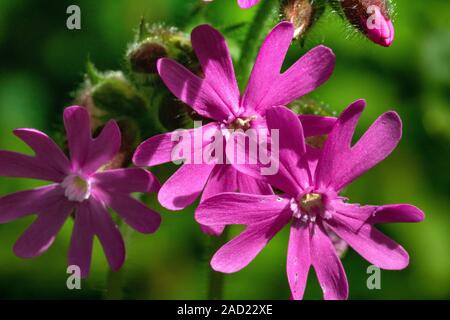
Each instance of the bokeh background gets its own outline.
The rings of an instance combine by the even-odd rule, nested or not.
[[[310,96],[325,102],[339,113],[356,98],[366,98],[368,105],[359,124],[360,133],[382,112],[393,109],[399,113],[404,123],[403,140],[393,154],[385,161],[352,184],[345,193],[354,202],[366,204],[410,203],[422,208],[426,215],[425,221],[419,224],[402,224],[383,226],[383,230],[404,246],[410,254],[410,266],[402,271],[382,271],[381,290],[368,290],[366,284],[368,263],[350,249],[342,260],[350,282],[350,299],[450,299],[449,243],[450,221],[449,195],[450,189],[450,2],[439,0],[418,1],[395,0],[395,23],[396,38],[391,48],[386,49],[373,44],[350,29],[342,19],[328,10],[311,31],[304,46],[294,45],[289,54],[287,64],[291,63],[308,49],[320,43],[330,46],[337,55],[337,65],[331,80]],[[196,22],[207,22],[222,30],[232,25],[251,21],[257,9],[240,10],[234,0],[215,0],[195,22],[188,22],[189,14],[198,0],[104,0],[64,1],[0,0],[0,148],[24,151],[28,149],[10,133],[16,127],[35,127],[57,137],[63,107],[71,104],[73,91],[81,84],[88,56],[101,70],[112,70],[121,68],[125,51],[142,16],[151,22],[160,22],[181,27],[188,33]],[[112,277],[116,285],[118,297],[148,299],[202,299],[206,297],[209,277],[208,252],[209,238],[201,233],[193,218],[194,206],[177,213],[163,211],[152,199],[149,204],[162,212],[163,225],[155,235],[127,234],[127,260],[121,273]],[[100,246],[96,242],[91,275],[82,284],[82,290],[69,291],[66,287],[66,260],[72,221],[68,221],[48,252],[36,259],[26,260],[15,257],[12,251],[14,242],[35,217],[28,217],[0,227],[0,298],[79,298],[96,299],[105,297],[107,280],[110,275]],[[286,229],[271,241],[259,256],[244,270],[225,277],[225,299],[287,299],[289,293],[285,270],[288,233]],[[36,186],[39,182],[21,179],[0,178],[0,195]],[[82,15],[82,30],[69,31],[66,27],[66,8],[72,4],[80,5]],[[315,275],[311,271],[305,297],[311,299],[322,299]],[[236,57],[247,26],[227,34]],[[163,166],[155,172],[163,178],[174,168]]]

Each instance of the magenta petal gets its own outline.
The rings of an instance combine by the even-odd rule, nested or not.
[[[214,255],[211,261],[211,265],[214,270],[219,272],[228,273],[236,272],[247,266],[266,245],[288,222],[291,217],[290,209],[282,212],[276,217],[257,224],[248,226],[241,234],[221,247]]]
[[[366,221],[372,216],[376,209],[376,206],[362,206],[355,204],[345,203],[341,201],[335,201],[332,206],[335,211],[332,213],[333,219],[339,220],[342,223],[349,227],[352,231],[357,232]]]
[[[407,204],[394,204],[392,205],[386,205],[377,207],[373,215],[369,220],[368,223],[373,224],[391,223],[402,222],[419,222],[425,219],[424,213],[418,208],[414,206]]]
[[[298,115],[302,125],[305,137],[317,136],[326,135],[330,133],[337,119],[337,118],[333,117],[329,117],[313,115]]]
[[[270,90],[275,84],[274,80],[280,76],[280,72],[287,52],[293,38],[294,33],[294,29],[291,23],[287,22],[281,22],[273,28],[271,32],[267,36],[262,45],[259,52],[252,70],[246,90],[243,97],[243,101],[242,105],[247,109],[254,110],[261,110],[280,104],[275,104],[269,105],[261,103]]]
[[[106,203],[110,207],[122,217],[127,224],[137,231],[146,234],[155,232],[159,227],[161,223],[161,216],[156,212],[149,208],[141,202],[127,195],[116,193],[107,193],[102,196],[102,198]]]
[[[51,185],[34,189],[13,193],[0,198],[0,223],[6,223],[28,215],[37,213],[46,208],[51,206],[55,203],[64,198],[63,191],[58,184]]]
[[[179,210],[183,209],[194,202],[203,190],[208,179],[215,165],[213,164],[183,164],[163,185],[160,190],[158,196],[159,203],[169,210]]]
[[[402,247],[369,224],[366,224],[361,227],[358,232],[354,232],[345,225],[335,221],[330,221],[329,224],[330,228],[340,237],[344,240],[365,259],[376,266],[380,268],[392,270],[399,270],[405,268],[409,263],[409,257],[407,252]]]
[[[153,166],[173,161],[180,160],[179,158],[172,158],[172,151],[176,145],[184,142],[172,141],[173,133],[174,132],[170,132],[157,135],[150,138],[141,143],[136,150],[133,159],[133,163],[138,166]],[[186,131],[193,137],[193,129]]]
[[[204,188],[200,202],[202,202],[206,199],[223,192],[234,192],[238,190],[237,181],[237,176],[238,172],[230,165],[223,164],[225,165],[216,165],[213,170]],[[209,226],[201,225],[201,228],[204,233],[217,236],[223,232],[224,226]]]
[[[123,169],[108,170],[96,173],[93,177],[94,186],[110,192],[121,193],[146,192],[158,192],[160,185],[156,177],[149,171],[139,168],[127,168]]]
[[[234,192],[238,190],[237,181],[237,176],[238,172],[231,165],[223,164],[223,165],[215,165],[202,193],[201,202],[211,197],[220,193],[227,192]]]
[[[36,219],[26,231],[20,237],[15,244],[13,250],[16,255],[23,258],[30,258],[38,256],[45,252],[52,244],[57,234],[72,211],[74,206],[71,202],[61,199],[61,200],[46,208],[41,209]]]
[[[121,144],[121,133],[119,127],[115,121],[111,120],[105,126],[99,135],[94,139],[90,141],[88,154],[82,168],[84,173],[88,174],[96,171],[97,169],[111,161],[115,155],[119,152]]]
[[[64,124],[66,129],[67,137],[73,168],[75,170],[81,169],[87,158],[91,141],[91,130],[89,114],[87,110],[78,106],[74,106],[64,109]]]
[[[237,173],[237,179],[239,192],[244,193],[251,194],[270,195],[274,194],[273,190],[270,185],[264,182],[259,180],[241,173]]]
[[[133,157],[133,163],[138,166],[153,166],[174,161],[176,161],[187,158],[175,151],[175,148],[190,150],[191,156],[188,160],[192,163],[194,163],[193,158],[196,150],[202,154],[202,148],[211,142],[215,132],[218,130],[218,124],[214,122],[199,128],[187,130],[183,130],[184,135],[176,131],[162,134],[151,137],[139,145]],[[197,148],[196,140],[200,141]],[[186,136],[186,140],[182,138]]]
[[[348,298],[348,284],[344,270],[340,259],[337,255],[334,246],[326,233],[320,225],[315,225],[311,231],[312,233],[311,246],[311,260],[324,295],[324,299],[329,300],[342,300]]]
[[[284,210],[289,207],[289,200],[275,195],[257,195],[237,193],[222,193],[207,199],[202,202],[196,210],[195,217],[198,223],[210,226],[233,224],[239,224],[252,225],[276,218]]]
[[[400,140],[402,131],[401,121],[398,115],[394,112],[387,112],[380,116],[353,147],[351,145],[352,139],[358,119],[366,103],[362,100],[358,100],[347,108],[340,116],[328,138],[323,148],[323,156],[319,163],[316,175],[316,180],[324,187],[332,186],[337,191],[339,191],[352,181],[387,157],[397,145]]]
[[[65,175],[70,169],[70,162],[62,151],[56,143],[44,133],[34,129],[14,129],[14,134],[26,143],[32,148],[35,153],[37,159],[41,160],[56,171],[62,175]]]
[[[177,62],[166,58],[162,58],[157,62],[158,71],[164,83],[175,96],[190,106],[200,115],[204,117],[220,121],[225,120],[231,115],[230,108],[215,89],[206,80],[199,77]]]
[[[291,292],[291,296],[293,300],[298,300],[302,299],[304,293],[311,264],[310,251],[310,233],[307,224],[303,223],[297,218],[293,223],[290,229],[290,234],[287,258],[287,274]]]
[[[226,41],[219,31],[208,25],[200,25],[193,30],[191,36],[192,45],[199,60],[202,67],[205,78],[203,85],[210,88],[211,92],[219,97],[223,104],[228,107],[230,113],[234,113],[238,111],[240,95],[236,79],[232,61]]]
[[[267,110],[266,116],[268,128],[272,131],[279,130],[279,145],[280,175],[284,175],[287,180],[295,181],[295,185],[281,190],[294,196],[298,195],[298,189],[304,189],[306,185],[310,185],[312,177],[305,159],[305,155],[306,149],[302,126],[298,116],[286,107],[274,107]],[[295,189],[297,193],[292,193],[291,189]]]
[[[292,40],[294,30],[292,24],[288,22],[280,22],[267,37],[261,48],[250,77],[249,84],[244,96],[242,105],[248,109],[258,110],[261,113],[267,108],[279,105],[285,105],[302,96],[314,90],[326,81],[331,75],[334,68],[335,61],[335,57],[331,49],[323,46],[317,46],[308,52],[286,71],[280,75],[282,65],[287,51]]]
[[[123,264],[125,259],[125,245],[119,229],[112,219],[106,208],[99,202],[92,198],[89,201],[89,208],[92,225],[94,231],[100,241],[106,257],[110,266],[113,271],[119,270]]]
[[[251,7],[259,3],[261,1],[259,0],[238,0],[238,3],[241,8],[246,9]]]
[[[0,176],[9,177],[17,177],[35,179],[56,182],[60,182],[64,179],[64,175],[59,171],[49,165],[49,163],[41,159],[15,152],[0,150]]]
[[[75,265],[79,267],[81,271],[81,277],[86,278],[89,274],[91,262],[93,244],[94,236],[94,232],[90,216],[90,211],[87,203],[83,203],[78,208],[75,214],[75,220],[71,238],[68,259],[68,265]]]

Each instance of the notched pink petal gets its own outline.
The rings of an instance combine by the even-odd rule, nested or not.
[[[46,208],[41,209],[36,220],[31,225],[20,237],[15,244],[13,250],[16,255],[23,258],[32,258],[43,254],[52,244],[57,234],[72,211],[74,206],[72,202],[70,202],[63,199]]]
[[[273,218],[277,216],[289,206],[289,200],[285,198],[275,195],[257,195],[228,192],[216,195],[203,201],[196,210],[195,217],[198,223],[210,226],[219,225],[238,224],[253,225]]]
[[[418,208],[412,205],[406,204],[394,204],[390,205],[386,205],[377,207],[373,215],[367,223],[374,224],[394,223],[401,222],[420,222],[424,220],[425,216],[423,212]]]

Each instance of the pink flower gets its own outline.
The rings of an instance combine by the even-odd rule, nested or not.
[[[238,4],[241,8],[246,9],[250,8],[254,6],[260,2],[260,0],[237,0]],[[205,2],[211,2],[214,0],[202,0]]]
[[[334,67],[335,58],[331,50],[323,46],[318,46],[307,53],[285,72],[281,74],[280,71],[286,54],[292,40],[294,31],[291,23],[282,22],[271,31],[263,43],[253,68],[247,88],[241,98],[236,80],[233,65],[225,39],[219,32],[208,25],[199,26],[193,30],[191,37],[193,47],[202,66],[204,77],[199,77],[175,61],[165,58],[158,60],[158,71],[163,81],[175,96],[190,106],[201,116],[213,120],[202,128],[203,132],[221,130],[229,128],[239,128],[243,129],[265,127],[265,110],[270,107],[286,104],[318,87],[328,79]],[[210,163],[199,164],[185,163],[163,185],[158,196],[160,203],[165,207],[172,210],[180,210],[192,203],[203,192],[201,201],[218,193],[238,190],[251,193],[270,194],[271,190],[266,184],[238,172],[230,165]],[[173,133],[166,133],[151,138],[144,142],[137,148],[133,161],[137,166],[152,166],[173,161],[171,154],[174,147],[178,142],[172,141]],[[312,132],[323,127],[331,126],[335,119],[310,116],[306,116],[304,125]],[[204,228],[205,233],[220,234],[224,227],[216,226],[212,228]],[[205,139],[197,148],[204,148],[212,141]],[[194,136],[194,128],[189,133]],[[193,147],[191,154],[195,152]]]
[[[352,137],[358,120],[366,103],[361,99],[348,107],[337,120],[322,149],[316,149],[305,145],[302,125],[295,114],[285,108],[275,107],[266,112],[268,128],[280,129],[280,170],[277,175],[260,177],[285,194],[280,195],[262,195],[231,193],[219,194],[204,201],[196,211],[196,220],[200,223],[211,226],[233,224],[242,224],[248,226],[242,233],[219,249],[212,258],[211,265],[214,270],[226,273],[236,272],[247,266],[272,238],[286,225],[290,223],[290,236],[287,257],[287,275],[293,299],[302,299],[310,266],[314,268],[326,299],[346,299],[348,295],[348,286],[344,270],[333,243],[336,235],[347,243],[363,257],[377,267],[393,270],[405,268],[409,262],[408,254],[402,247],[376,229],[374,224],[398,222],[418,222],[424,218],[423,212],[413,206],[405,204],[377,206],[362,206],[346,202],[338,193],[355,179],[387,157],[397,145],[401,137],[401,120],[395,112],[388,112],[379,117],[355,145],[351,146]],[[260,174],[254,165],[240,168],[248,174],[256,177]]]
[[[49,248],[68,217],[74,212],[74,226],[69,251],[68,264],[80,266],[82,277],[87,277],[89,272],[94,235],[98,237],[112,270],[117,271],[122,265],[125,258],[124,242],[118,228],[106,208],[111,207],[129,226],[142,233],[151,233],[157,231],[161,220],[160,215],[132,197],[131,192],[156,192],[160,186],[154,175],[141,168],[107,170],[101,169],[119,152],[121,141],[121,132],[115,121],[108,122],[98,137],[92,139],[88,112],[82,107],[75,106],[64,109],[64,121],[71,158],[70,160],[48,136],[41,132],[33,129],[16,129],[13,133],[31,147],[35,153],[34,157],[14,152],[0,150],[0,176],[29,178],[49,181],[53,184],[0,197],[0,223],[6,223],[34,213],[38,214],[37,218],[14,245],[14,251],[17,256],[27,258],[39,256]]]
[[[238,4],[241,8],[245,9],[250,8],[254,6],[260,2],[260,0],[238,0]]]

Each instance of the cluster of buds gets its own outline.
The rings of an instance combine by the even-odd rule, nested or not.
[[[351,24],[375,43],[387,47],[391,45],[394,39],[394,28],[391,19],[391,7],[390,0],[332,0],[335,8],[339,9],[346,18]]]

